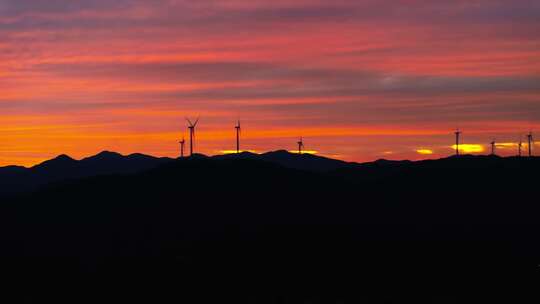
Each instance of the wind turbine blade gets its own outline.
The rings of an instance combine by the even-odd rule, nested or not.
[[[185,118],[191,127],[192,125],[193,127],[193,124],[190,120],[189,118]]]
[[[194,127],[198,124],[200,117],[197,117],[197,118],[194,124],[193,125]]]

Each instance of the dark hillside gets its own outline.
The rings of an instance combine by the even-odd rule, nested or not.
[[[306,301],[337,303],[362,302],[374,303],[433,302],[453,303],[537,299],[538,267],[540,260],[540,231],[535,177],[540,167],[540,159],[479,157],[467,156],[430,161],[414,162],[382,162],[326,172],[314,172],[287,168],[264,160],[199,158],[170,161],[151,169],[133,174],[112,174],[60,182],[36,192],[24,194],[2,204],[0,223],[4,275],[32,287],[32,297],[90,303],[105,298],[123,302],[162,302],[168,299],[191,302],[223,301],[276,303]],[[72,162],[65,158],[65,167]]]

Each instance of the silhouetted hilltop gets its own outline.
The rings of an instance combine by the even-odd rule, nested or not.
[[[88,157],[83,159],[82,161],[91,162],[95,162],[93,161],[100,162],[111,162],[118,161],[124,158],[124,156],[118,153],[109,151],[103,151],[93,156]]]
[[[78,161],[66,155],[60,155],[53,159],[44,162],[30,168],[18,167],[0,167],[0,194],[5,193],[15,193],[23,191],[34,190],[40,186],[65,180],[112,174],[128,174],[143,171],[173,160],[168,158],[158,158],[141,154],[134,154],[126,156],[114,152],[104,151],[96,155]]]
[[[68,156],[68,155],[63,154],[58,156],[53,159],[45,161],[31,168],[32,169],[37,171],[56,170],[64,170],[74,168],[78,162],[74,159]]]
[[[528,170],[526,168],[530,166],[534,167],[538,165],[540,158],[536,157],[529,158],[523,157],[506,157],[475,155],[462,155],[430,160],[410,161],[406,160],[402,161],[378,160],[374,162],[357,164],[330,172],[335,176],[340,176],[351,180],[364,181],[374,181],[387,179],[396,176],[426,175],[436,179],[441,175],[446,176],[455,175],[455,181],[457,182],[469,179],[490,172],[496,177],[508,171]]]
[[[250,160],[258,159],[260,158],[260,154],[258,154],[246,151],[242,151],[241,153],[232,153],[220,155],[216,155],[212,157],[217,160],[224,159],[252,159]]]
[[[1,172],[4,174],[15,174],[23,172],[27,170],[28,169],[22,166],[7,166],[5,167],[0,167]]]
[[[313,171],[327,171],[336,170],[336,169],[354,166],[356,164],[333,159],[306,153],[304,154],[293,154],[283,150],[269,152],[261,155],[261,159],[267,161],[279,164],[286,167],[291,168]]]
[[[194,153],[193,155],[189,156],[189,158],[194,159],[208,159],[209,157],[209,156],[199,153]]]
[[[278,150],[276,151],[268,152],[261,154],[257,154],[248,152],[244,152],[237,154],[230,154],[214,156],[213,159],[243,159],[260,160],[278,164],[284,167],[310,171],[325,172],[342,168],[355,166],[355,163],[351,163],[339,160],[324,157],[306,153],[302,154],[291,153],[284,150]]]

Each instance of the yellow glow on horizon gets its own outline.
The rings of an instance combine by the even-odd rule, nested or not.
[[[518,148],[519,144],[520,143],[509,142],[505,142],[507,143],[497,143],[494,145],[498,148],[503,149],[508,149],[512,148],[513,149]],[[525,145],[523,142],[523,146]]]
[[[428,149],[420,149],[416,150],[417,153],[423,155],[430,155],[434,153],[432,150]]]
[[[302,150],[302,154],[316,154],[320,153],[318,151],[310,150]],[[288,152],[297,154],[300,152],[297,150],[292,150]]]
[[[483,145],[477,144],[461,144],[459,145],[459,149],[461,152],[468,153],[477,153],[484,152],[485,150]],[[452,148],[453,149],[455,150],[456,149],[456,145],[453,145]]]

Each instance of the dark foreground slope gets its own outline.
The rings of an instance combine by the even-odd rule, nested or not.
[[[463,157],[415,163],[378,163],[359,168],[344,168],[318,173],[289,169],[267,162],[245,159],[188,159],[169,162],[151,170],[130,175],[110,175],[66,182],[3,203],[0,212],[3,276],[10,278],[13,288],[7,285],[13,294],[29,301],[56,300],[79,303],[103,301],[130,302],[224,302],[228,300],[253,303],[391,303],[412,302],[443,303],[484,302],[499,300],[524,303],[538,299],[540,252],[539,212],[536,175],[540,167],[539,159],[479,157]]]

